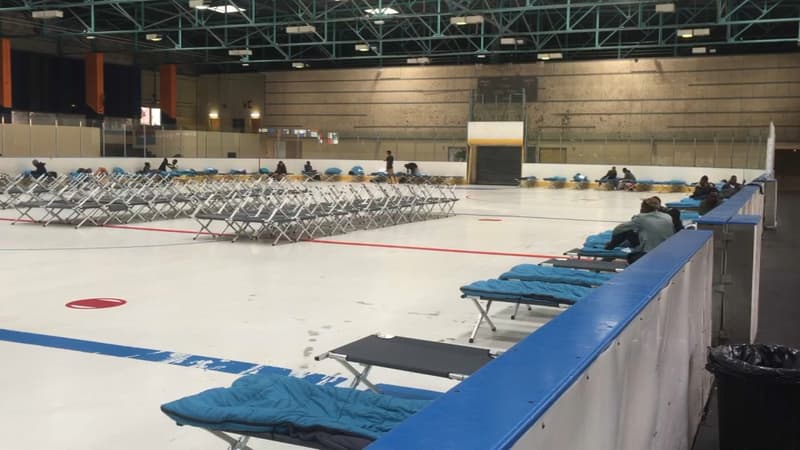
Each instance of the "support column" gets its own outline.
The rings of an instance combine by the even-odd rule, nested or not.
[[[160,66],[160,104],[162,115],[162,124],[167,125],[175,125],[177,121],[177,73],[175,64],[164,64]]]
[[[0,40],[0,113],[4,118],[6,123],[10,122],[10,112],[12,108],[12,84],[11,61],[11,47],[9,39],[4,38]]]
[[[87,110],[87,119],[97,119],[101,120],[104,115],[104,59],[102,53],[88,53],[85,58],[85,87]]]

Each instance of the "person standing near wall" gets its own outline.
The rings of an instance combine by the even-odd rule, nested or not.
[[[386,172],[389,183],[396,183],[396,181],[393,168],[394,158],[391,151],[387,151],[385,160],[386,164]]]

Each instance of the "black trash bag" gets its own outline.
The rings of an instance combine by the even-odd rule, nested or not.
[[[745,378],[749,380],[785,384],[800,384],[800,350],[780,345],[772,345],[754,344],[750,345],[739,344],[714,347],[709,353],[706,369],[717,375],[725,375]]]

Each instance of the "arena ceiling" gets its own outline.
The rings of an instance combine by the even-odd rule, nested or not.
[[[523,0],[96,0],[0,0],[0,35],[21,43],[51,43],[58,53],[69,55],[95,51],[128,55],[141,64],[178,63],[202,72],[287,69],[293,67],[355,67],[418,64],[499,63],[557,59],[568,60],[791,51],[800,49],[800,0],[658,0],[654,1],[614,0],[587,1]]]

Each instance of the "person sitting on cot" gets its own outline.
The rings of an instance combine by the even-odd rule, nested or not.
[[[152,171],[151,166],[149,162],[145,162],[143,168],[139,171],[136,173],[141,174],[148,174]]]
[[[30,174],[32,177],[37,179],[49,175],[46,168],[45,163],[39,161],[35,159],[31,162],[35,168]]]
[[[708,181],[708,176],[704,175],[697,184],[693,193],[690,197],[697,200],[703,200],[712,192],[716,192],[715,186]]]
[[[630,221],[621,224],[614,228],[611,241],[606,245],[606,249],[610,250],[626,243],[632,250],[626,260],[631,264],[659,245],[675,233],[672,218],[668,214],[658,211],[661,206],[660,199],[653,197],[643,199],[640,208],[640,214],[634,215]]]
[[[729,180],[724,183],[721,189],[721,194],[722,198],[727,198],[731,196],[737,192],[742,188],[742,184],[738,183],[738,179],[736,175],[732,175]]]
[[[616,168],[617,167],[613,166],[612,167],[599,181],[599,185],[601,185],[605,183],[611,183],[615,185],[613,186],[616,186],[617,180],[617,173]]]
[[[288,174],[287,169],[283,161],[279,161],[277,165],[275,172],[274,170],[274,175],[278,178],[282,178]]]
[[[623,168],[623,177],[621,178],[619,188],[626,190],[634,190],[636,183],[636,178],[632,172],[628,168]]]
[[[673,223],[673,227],[675,232],[676,233],[684,228],[679,209],[675,208],[669,208],[664,206],[659,196],[653,196],[652,198],[656,199],[659,203],[658,211],[667,214],[671,217]]]
[[[404,166],[408,175],[419,175],[418,166],[415,162],[410,162],[404,165]]]
[[[705,215],[720,204],[722,200],[720,194],[716,191],[711,191],[708,195],[701,203],[698,211],[700,215]]]
[[[164,157],[158,168],[159,173],[160,172],[164,172],[167,171],[169,164],[168,159]]]

